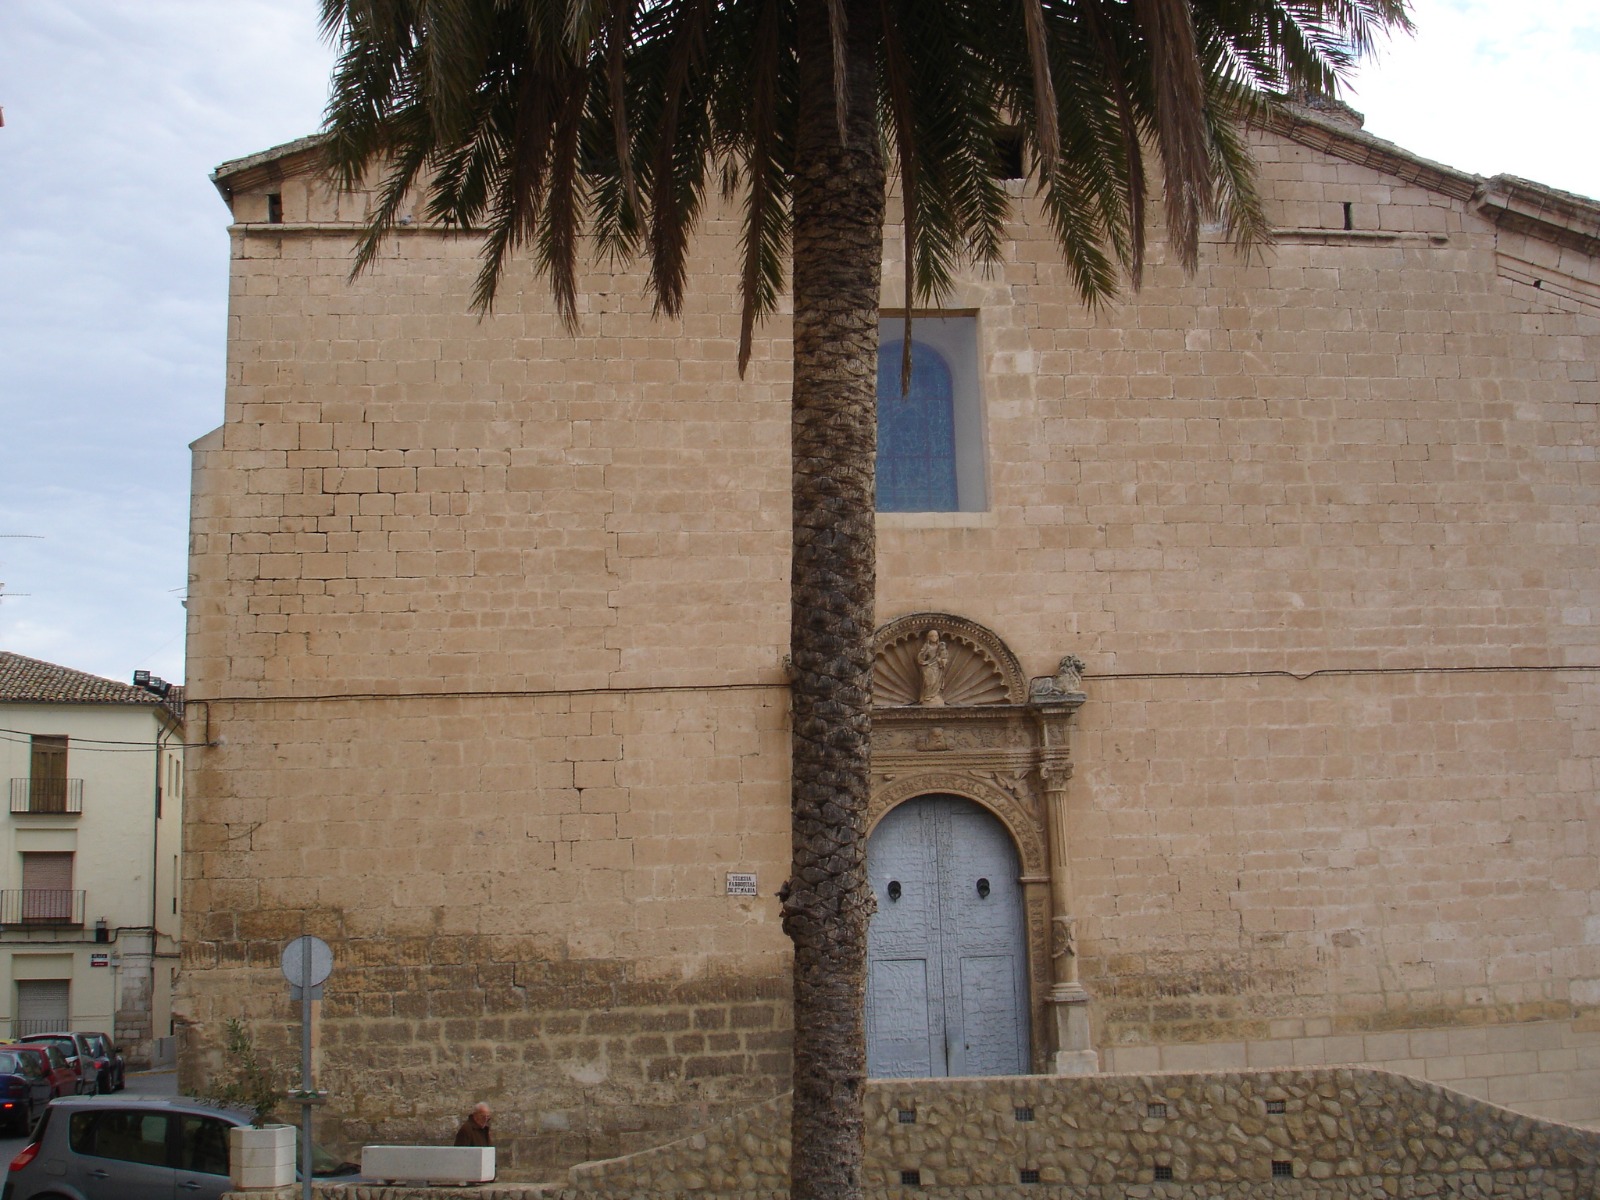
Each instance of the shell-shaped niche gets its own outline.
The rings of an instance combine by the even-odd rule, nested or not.
[[[947,614],[919,613],[900,618],[883,627],[876,635],[873,694],[875,706],[898,707],[908,706],[949,707],[1023,703],[1026,685],[1014,656],[999,638],[980,624]]]

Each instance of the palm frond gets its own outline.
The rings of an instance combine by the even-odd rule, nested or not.
[[[888,126],[893,144],[893,159],[898,164],[901,187],[902,213],[902,289],[908,320],[916,292],[915,248],[920,244],[918,225],[918,141],[912,114],[916,111],[911,93],[911,68],[897,10],[890,0],[880,0],[879,10],[883,41],[882,66],[884,100],[882,106],[888,115],[884,123]],[[900,382],[902,395],[909,395],[912,366],[912,338],[909,328],[902,339]]]
[[[737,154],[737,147],[744,147],[743,172],[748,188],[742,239],[741,305],[738,368],[742,376],[751,357],[755,322],[776,309],[791,232],[789,180],[792,163],[784,133],[794,106],[795,69],[786,32],[794,11],[782,0],[759,0],[749,8],[754,21],[747,67],[725,81],[720,125],[725,143]]]
[[[1214,210],[1208,141],[1205,120],[1205,94],[1188,0],[1133,0],[1132,8],[1150,51],[1150,73],[1153,83],[1153,127],[1163,169],[1165,213],[1169,239],[1186,270],[1195,268],[1200,221]]]
[[[1056,173],[1060,159],[1060,138],[1056,118],[1057,102],[1051,76],[1048,40],[1041,0],[1022,0],[1023,22],[1033,79],[1034,107],[1042,169],[1047,175]]]
[[[742,202],[740,366],[748,364],[755,323],[777,307],[792,237],[798,23],[796,0],[321,0],[321,28],[339,49],[327,111],[326,157],[337,184],[353,191],[382,165],[353,269],[367,270],[414,197],[421,195],[428,218],[485,235],[473,301],[487,310],[512,255],[530,245],[566,322],[575,322],[579,248],[586,237],[616,262],[645,251],[657,310],[679,312],[688,282],[688,250],[712,179]],[[1403,0],[1016,0],[1009,20],[978,0],[886,0],[854,11],[880,28],[847,29],[844,0],[823,0],[812,12],[828,54],[836,107],[845,90],[846,52],[877,55],[880,127],[901,182],[906,307],[938,302],[964,265],[998,260],[1011,201],[1000,172],[995,139],[1013,122],[1021,131],[1046,213],[1076,289],[1092,303],[1114,294],[1120,266],[1139,282],[1145,255],[1148,147],[1159,161],[1170,241],[1184,265],[1194,266],[1201,222],[1221,217],[1232,241],[1247,246],[1268,236],[1241,128],[1264,113],[1268,92],[1334,90],[1347,67],[1388,31],[1410,29]]]
[[[640,131],[649,154],[651,284],[661,310],[671,314],[679,311],[685,285],[688,247],[698,213],[710,143],[710,120],[704,104],[696,103],[706,95],[707,42],[715,12],[714,0],[669,0],[653,11],[651,25],[641,39],[640,56],[654,62],[641,64],[645,70],[660,77],[661,101],[655,124]]]

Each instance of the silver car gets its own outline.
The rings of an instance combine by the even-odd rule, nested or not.
[[[250,1124],[250,1114],[201,1100],[178,1098],[81,1096],[57,1099],[48,1106],[31,1142],[12,1161],[0,1200],[171,1200],[175,1196],[214,1200],[230,1190],[228,1129]],[[314,1175],[329,1182],[357,1182],[356,1165],[314,1155]]]

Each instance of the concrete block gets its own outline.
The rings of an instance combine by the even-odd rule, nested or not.
[[[362,1147],[361,1173],[371,1178],[392,1182],[423,1182],[465,1184],[491,1182],[495,1176],[495,1149],[479,1147],[374,1145]]]
[[[280,1124],[263,1127],[236,1127],[229,1130],[229,1167],[233,1187],[239,1191],[265,1190],[294,1184],[296,1175],[296,1140],[294,1127]]]

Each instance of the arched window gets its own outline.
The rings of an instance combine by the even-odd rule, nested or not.
[[[949,364],[938,350],[914,337],[912,374],[909,391],[902,395],[901,384],[902,339],[882,342],[879,351],[877,385],[878,441],[877,452],[876,508],[881,512],[955,511],[960,507],[958,499],[953,378]]]

